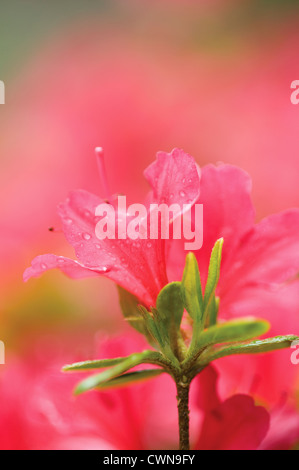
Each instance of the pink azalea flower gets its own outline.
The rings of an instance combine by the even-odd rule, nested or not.
[[[80,190],[72,192],[66,202],[59,205],[58,212],[61,218],[65,237],[74,248],[79,261],[74,261],[65,257],[49,254],[36,257],[32,262],[32,266],[27,269],[24,274],[25,281],[32,277],[37,277],[50,268],[58,268],[70,277],[75,278],[104,275],[138,297],[141,302],[148,306],[155,305],[156,296],[167,282],[166,265],[164,250],[164,240],[139,239],[135,241],[130,238],[113,240],[109,239],[99,240],[95,233],[96,224],[99,218],[95,217],[95,211],[97,206],[105,201],[101,198],[85,191]],[[183,212],[184,206],[191,207],[199,197],[199,172],[194,160],[187,154],[180,150],[176,149],[169,154],[158,152],[156,161],[145,170],[145,176],[152,188],[149,198],[152,203],[178,204]],[[102,154],[98,155],[103,186],[107,188],[102,166]]]
[[[224,246],[220,280],[217,293],[220,298],[220,318],[254,315],[269,318],[273,334],[290,334],[297,323],[295,307],[299,300],[298,283],[295,279],[299,269],[299,210],[290,210],[278,215],[270,216],[254,226],[254,211],[250,197],[251,183],[247,173],[229,165],[203,167],[201,181],[194,161],[181,151],[175,150],[170,154],[159,153],[156,162],[149,167],[145,174],[152,187],[150,199],[159,202],[178,202],[182,204],[188,200],[190,205],[198,201],[204,205],[204,246],[196,254],[203,283],[206,282],[210,253],[216,239],[224,237]],[[147,305],[154,305],[159,290],[168,282],[163,244],[161,240],[153,241],[151,250],[148,249],[148,241],[142,240],[138,244],[130,240],[128,246],[121,240],[105,241],[100,245],[94,234],[95,219],[92,215],[101,199],[84,191],[75,191],[67,202],[59,206],[59,214],[62,218],[65,235],[76,251],[79,262],[52,255],[44,255],[36,258],[24,274],[25,281],[32,276],[38,276],[47,269],[57,267],[72,277],[103,274],[138,296],[140,301]],[[251,393],[273,405],[278,403],[283,393],[291,394],[297,372],[285,353],[256,357],[228,358],[218,361],[216,367],[222,372],[219,383],[222,400],[233,392]],[[206,435],[216,428],[215,414],[221,416],[219,435],[215,435],[215,446],[220,447],[221,424],[233,419],[237,430],[244,423],[238,420],[239,412],[232,416],[233,409],[241,408],[248,417],[253,414],[253,403],[248,397],[238,396],[232,401],[217,402],[214,413],[205,416]],[[167,270],[170,280],[181,279],[185,255],[184,250],[180,249],[181,243],[171,240],[169,244]],[[232,438],[224,446],[245,446],[244,441]],[[201,436],[197,444],[204,448],[212,441]]]
[[[210,254],[216,239],[224,237],[224,245],[220,280],[217,293],[220,298],[220,318],[255,315],[269,319],[273,335],[291,333],[298,324],[296,310],[299,300],[298,282],[294,281],[299,269],[299,210],[295,209],[271,216],[254,225],[254,209],[250,198],[251,182],[247,174],[238,168],[228,165],[213,166],[209,165],[203,168],[200,183],[197,168],[191,157],[176,149],[169,155],[159,152],[157,161],[149,167],[145,174],[153,189],[151,198],[159,202],[170,201],[170,195],[175,194],[171,202],[195,202],[201,191],[198,201],[204,206],[204,246],[196,253],[202,280],[205,285]],[[101,199],[84,191],[76,191],[71,194],[67,202],[59,206],[59,214],[62,218],[65,235],[76,251],[79,261],[74,261],[53,255],[43,255],[34,259],[31,267],[26,270],[24,276],[25,280],[32,276],[38,276],[48,269],[57,267],[72,277],[105,275],[139,297],[140,301],[147,305],[154,305],[158,292],[167,283],[166,266],[169,280],[180,280],[182,275],[185,253],[180,247],[182,242],[171,241],[166,265],[162,240],[152,240],[150,249],[146,239],[136,243],[130,239],[126,245],[122,240],[105,240],[101,242],[94,235],[95,220],[91,216]],[[222,371],[220,383],[226,394],[235,389],[248,394],[255,381],[257,395],[270,403],[277,403],[283,393],[288,393],[294,388],[297,370],[288,358],[289,352],[284,351],[265,356],[228,358],[216,362]]]
[[[120,389],[107,391],[94,391],[89,394],[74,398],[71,393],[74,386],[78,379],[78,374],[64,374],[57,372],[65,359],[43,361],[34,357],[27,357],[19,361],[12,361],[0,376],[0,449],[7,449],[137,449],[176,449],[178,445],[175,388],[171,378],[166,374],[146,383]],[[255,406],[251,397],[242,395],[235,395],[223,401],[219,398],[217,391],[217,374],[211,366],[195,379],[191,391],[191,434],[194,449],[254,449],[262,443],[269,426],[269,415],[263,407]],[[144,348],[145,344],[141,337],[134,334],[127,335],[101,342],[100,355],[104,357],[114,357]]]

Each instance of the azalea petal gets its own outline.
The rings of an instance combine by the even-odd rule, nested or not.
[[[226,266],[230,267],[230,262],[240,238],[251,229],[254,223],[255,212],[251,200],[251,180],[248,174],[239,168],[229,165],[223,165],[216,167],[212,165],[208,165],[202,169],[201,190],[200,201],[203,205],[203,209],[204,217],[203,222],[204,234],[203,249],[196,253],[202,278],[205,283],[209,262],[209,257],[216,240],[223,237],[224,241],[221,267],[221,271],[225,270]]]
[[[285,405],[279,407],[271,412],[271,419],[269,432],[259,448],[259,450],[289,450],[296,444],[298,444],[299,438],[299,419],[298,412],[295,407]]]
[[[295,279],[299,272],[299,209],[293,209],[281,213],[267,217],[254,227],[241,242],[236,252],[234,261],[230,267],[230,272],[222,281],[228,283],[236,288],[242,285],[254,285],[267,287],[272,284],[278,285]]]
[[[198,202],[203,204],[203,245],[201,249],[195,251],[203,284],[206,282],[211,251],[217,239],[224,237],[220,282],[222,278],[222,272],[230,267],[231,261],[240,239],[253,227],[255,214],[250,195],[251,191],[251,180],[248,174],[242,170],[231,165],[224,164],[217,167],[213,165],[208,165],[202,168],[200,186],[200,196]],[[186,253],[183,248],[181,241],[172,242],[171,250],[169,257],[171,261],[170,272],[170,276],[171,280],[180,279],[184,265]]]
[[[259,446],[266,435],[269,428],[269,416],[267,412],[263,407],[255,406],[253,399],[246,395],[236,395],[228,399],[206,414],[201,431],[200,437],[195,449],[206,450],[254,450]]]
[[[157,239],[150,242],[146,240],[133,240],[129,238],[122,240],[107,238],[103,240],[98,239],[95,232],[95,227],[98,219],[94,216],[96,208],[103,200],[87,191],[79,190],[71,192],[66,202],[59,205],[58,212],[62,220],[64,233],[68,241],[75,249],[76,255],[85,267],[95,269],[103,269],[110,266],[105,275],[135,295],[145,304],[153,305],[160,289],[167,283],[163,250],[157,244]]]
[[[178,149],[174,149],[171,153],[158,152],[156,161],[151,164],[143,173],[153,189],[153,201],[159,204],[164,203],[170,205],[174,203],[179,204],[183,209],[183,204],[191,206],[198,200],[200,188],[200,171],[193,158],[182,150]]]
[[[209,365],[196,377],[196,381],[198,384],[198,390],[196,398],[196,406],[202,410],[205,411],[211,410],[215,408],[220,405],[220,400],[217,389],[218,373],[213,365]]]
[[[100,270],[100,268],[96,270],[85,267],[78,262],[62,256],[57,256],[53,254],[47,254],[41,255],[33,259],[31,266],[26,269],[23,275],[23,278],[25,282],[32,277],[38,277],[48,270],[58,268],[65,274],[73,279],[77,279],[87,277],[92,277],[97,276],[106,272],[108,268]]]

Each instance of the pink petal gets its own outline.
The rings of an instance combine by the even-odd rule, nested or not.
[[[200,437],[195,449],[206,450],[253,450],[257,448],[265,437],[269,427],[269,416],[267,412],[263,407],[255,406],[253,399],[245,395],[235,395],[208,412],[204,420]]]
[[[197,252],[197,256],[200,270],[203,281],[205,281],[208,267],[210,254],[216,240],[223,236],[224,242],[221,270],[222,272],[230,267],[231,260],[241,237],[251,229],[254,223],[255,212],[252,203],[250,195],[251,191],[251,181],[249,175],[239,168],[229,165],[223,165],[216,167],[212,165],[208,165],[202,169],[201,194],[199,202],[203,204],[203,211],[204,215],[203,226],[203,233],[204,237],[203,248]]]
[[[258,285],[267,287],[271,284],[279,285],[284,282],[293,280],[299,272],[299,209],[293,209],[274,215],[269,216],[256,225],[241,242],[235,254],[235,258],[230,268],[230,273],[221,280],[230,284],[230,286],[239,287],[242,285]]]
[[[290,450],[294,445],[298,443],[299,437],[299,418],[297,408],[286,405],[285,406],[281,406],[271,412],[270,429],[265,439],[262,443],[259,449],[264,450]]]
[[[220,399],[218,395],[217,387],[218,377],[218,373],[213,365],[209,365],[197,376],[195,380],[198,384],[198,389],[196,399],[196,406],[205,412],[212,409],[216,408],[220,403]]]
[[[182,207],[185,204],[191,206],[196,202],[199,196],[200,184],[200,171],[193,158],[182,150],[178,149],[174,149],[171,153],[158,152],[156,161],[151,164],[143,173],[153,189],[153,201],[159,204],[165,203],[170,205],[174,203],[178,204]]]
[[[221,271],[221,278],[226,266],[229,269],[232,258],[240,239],[253,227],[255,214],[250,195],[251,189],[251,181],[249,175],[242,170],[231,165],[221,165],[217,167],[213,165],[208,165],[202,168],[202,175],[200,183],[200,197],[198,202],[203,204],[203,245],[201,249],[195,252],[198,262],[202,280],[204,285],[206,281],[211,251],[217,239],[223,237],[224,241]],[[171,279],[180,279],[185,261],[185,253],[182,246],[182,242],[172,243],[170,258],[172,260],[171,273],[170,275]]]
[[[109,266],[109,270],[106,271],[106,276],[114,281],[135,295],[144,303],[148,305],[153,305],[160,289],[167,283],[163,247],[154,240],[150,243],[146,240],[133,240],[129,238],[125,240],[109,239],[100,240],[96,237],[95,230],[97,219],[94,215],[96,207],[103,202],[99,197],[85,191],[79,190],[72,192],[66,202],[59,205],[58,211],[63,223],[63,228],[66,238],[73,247],[79,260],[88,268],[103,270]]]
[[[74,247],[76,255],[80,262],[79,266],[83,266],[92,272],[103,273],[118,284],[138,297],[140,301],[149,306],[155,304],[156,297],[161,289],[167,282],[166,267],[164,249],[165,240],[133,240],[128,237],[124,240],[118,239],[108,239],[100,240],[96,237],[95,228],[99,218],[95,216],[97,206],[104,202],[101,198],[83,190],[72,192],[67,200],[58,206],[58,212],[61,218],[65,235],[69,243]],[[190,156],[179,150],[175,150],[170,154],[158,153],[156,161],[144,172],[152,185],[155,201],[179,204],[182,210],[186,210],[185,203],[189,208],[197,200],[199,193],[199,177],[198,170],[194,161]],[[43,269],[41,264],[48,264],[38,257],[33,267],[26,271],[25,278],[34,275],[39,275]],[[60,267],[54,258],[49,267]],[[114,207],[117,214],[117,207]]]
[[[51,269],[58,268],[59,269],[68,276],[74,279],[97,276],[104,273],[108,270],[98,268],[97,270],[85,267],[78,262],[62,256],[57,256],[53,254],[46,254],[44,255],[40,255],[33,259],[31,266],[26,269],[23,275],[23,279],[26,283],[31,277],[38,277],[48,270]]]

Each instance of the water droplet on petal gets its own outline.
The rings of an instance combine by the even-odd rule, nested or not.
[[[91,235],[88,233],[83,233],[82,236],[85,240],[90,240],[91,239]]]
[[[42,262],[41,267],[43,270],[47,269],[47,265],[43,263]]]
[[[107,267],[105,266],[101,268],[100,271],[103,272],[108,272],[110,269]]]
[[[64,218],[64,222],[69,225],[74,221],[70,218]]]
[[[62,264],[66,261],[62,258],[59,258],[58,261],[58,263]]]
[[[151,248],[152,247],[152,243],[150,242],[148,242],[147,245],[148,248]]]
[[[184,191],[180,191],[180,193],[179,193],[181,197],[185,197],[185,195],[186,195]]]

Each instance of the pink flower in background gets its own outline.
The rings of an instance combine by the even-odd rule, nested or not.
[[[94,392],[74,398],[71,393],[79,374],[64,374],[57,372],[66,358],[44,362],[31,356],[11,363],[0,376],[0,448],[5,449],[108,449],[177,449],[177,425],[175,387],[170,378],[165,375],[145,383],[117,390]],[[191,432],[194,449],[254,449],[262,443],[269,426],[269,417],[266,409],[254,405],[253,399],[244,395],[235,395],[223,401],[219,399],[217,392],[217,375],[213,367],[209,367],[195,379],[191,391]],[[113,357],[129,353],[145,346],[142,338],[133,334],[127,335],[101,342],[100,356]]]
[[[24,280],[28,280],[31,276],[38,277],[48,269],[59,268],[66,274],[73,278],[104,275],[138,297],[140,301],[149,306],[154,305],[157,295],[167,282],[166,265],[164,250],[164,239],[143,239],[133,240],[128,237],[124,240],[106,238],[100,241],[95,233],[95,227],[98,220],[95,216],[96,207],[105,201],[101,198],[85,191],[73,191],[67,201],[59,206],[58,211],[61,218],[65,235],[70,244],[74,247],[79,262],[60,256],[50,255],[41,255],[34,259],[31,266],[24,272]],[[182,212],[187,207],[191,207],[199,197],[199,176],[198,169],[193,159],[181,150],[175,149],[169,154],[162,152],[157,153],[157,160],[146,169],[145,175],[151,186],[152,192],[150,196],[151,202],[169,204],[178,204]]]

